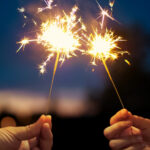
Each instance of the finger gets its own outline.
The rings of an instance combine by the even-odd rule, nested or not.
[[[141,150],[145,147],[144,144],[137,144],[135,145],[134,145],[124,149],[122,150]]]
[[[148,119],[138,116],[134,115],[132,118],[133,124],[134,126],[142,130],[146,129],[150,127],[150,119]]]
[[[111,117],[110,121],[110,125],[115,124],[117,122],[129,119],[132,115],[128,110],[124,109],[123,109],[118,112],[112,117]]]
[[[132,126],[126,129],[120,134],[120,138],[123,137],[134,136],[132,135],[137,136],[141,136],[142,134],[141,130]]]
[[[28,141],[30,146],[30,150],[31,149],[37,146],[38,145],[38,141],[36,137],[34,138],[33,138]]]
[[[40,148],[43,150],[50,150],[52,147],[53,141],[53,137],[50,127],[48,123],[44,123],[46,124],[43,124],[41,132],[40,141]]]
[[[141,130],[133,126],[131,127],[132,135],[137,135],[135,136],[139,135],[143,135],[142,134]]]
[[[108,127],[104,130],[104,134],[107,139],[113,139],[118,137],[123,131],[131,126],[132,126],[132,122],[130,121],[121,121],[117,123],[112,125],[113,126]]]
[[[52,119],[51,115],[47,115],[45,118],[45,122],[46,124],[47,122],[52,130]]]
[[[22,141],[18,150],[30,150],[30,147],[28,141],[26,140],[27,141]]]
[[[16,128],[16,132],[17,138],[18,136],[21,140],[26,139],[30,139],[39,135],[40,134],[40,130],[45,119],[45,115],[42,115],[37,122],[34,123],[30,125],[28,125],[24,127],[20,127]]]
[[[122,149],[130,146],[131,145],[137,144],[138,143],[142,143],[143,141],[142,137],[140,136],[133,136],[129,137],[118,139],[111,140],[109,143],[109,146],[113,149]]]

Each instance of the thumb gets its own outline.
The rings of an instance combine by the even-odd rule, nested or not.
[[[42,115],[37,122],[33,123],[33,124],[21,127],[10,127],[6,130],[9,130],[17,139],[21,141],[22,140],[27,140],[32,138],[40,134],[40,130],[44,121],[45,117],[46,116]]]
[[[132,117],[133,125],[134,126],[142,130],[146,129],[150,127],[150,119],[148,119],[138,116],[135,115]]]

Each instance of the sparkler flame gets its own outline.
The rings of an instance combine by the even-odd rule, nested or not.
[[[58,55],[56,57],[53,74],[52,82],[50,91],[51,91],[55,74],[57,68],[58,62],[62,62],[60,63],[63,64],[65,60],[71,58],[71,57],[76,55],[76,51],[83,51],[79,49],[79,48],[81,44],[80,43],[81,38],[78,33],[82,30],[85,30],[85,27],[81,21],[81,19],[79,18],[77,18],[76,13],[78,9],[77,5],[72,8],[72,10],[68,16],[64,11],[64,17],[58,16],[53,20],[49,20],[41,24],[40,32],[38,34],[37,32],[37,37],[35,39],[31,39],[25,38],[19,42],[17,42],[21,44],[18,50],[16,51],[18,52],[28,44],[31,42],[36,42],[37,44],[41,44],[44,48],[45,50],[49,52],[49,54],[46,60],[39,66],[40,72],[40,73],[44,74],[46,70],[45,67],[46,67],[48,62],[56,55],[54,54]]]
[[[124,41],[122,37],[118,36],[116,36],[113,34],[115,33],[109,30],[106,30],[105,34],[104,35],[100,34],[99,35],[97,31],[94,32],[94,35],[91,34],[89,41],[90,44],[89,49],[86,53],[92,56],[92,64],[96,65],[96,59],[101,60],[102,60],[102,58],[105,60],[109,59],[113,60],[118,58],[119,55],[123,55],[123,54],[128,52],[126,51],[119,51],[119,49],[122,49],[118,46],[118,42]]]

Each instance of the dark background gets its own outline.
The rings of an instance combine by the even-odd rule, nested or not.
[[[91,66],[89,62],[90,58],[82,56],[68,60],[67,60],[61,68],[58,68],[55,78],[53,90],[52,101],[54,104],[60,98],[59,94],[64,92],[65,97],[71,97],[70,102],[79,97],[79,106],[81,101],[85,103],[84,113],[79,113],[78,115],[70,114],[61,115],[58,111],[62,108],[56,107],[48,113],[52,113],[53,123],[54,145],[53,149],[89,149],[96,150],[100,149],[105,150],[109,149],[108,142],[103,135],[104,128],[108,126],[110,117],[119,110],[122,108],[101,62],[95,67]],[[108,20],[108,27],[113,29],[117,35],[123,36],[127,41],[121,44],[122,49],[130,52],[130,55],[126,55],[113,62],[107,62],[113,78],[118,88],[126,108],[130,110],[132,113],[146,117],[150,117],[150,100],[149,102],[150,92],[149,88],[150,82],[150,21],[149,17],[150,11],[150,2],[147,0],[116,0],[113,15],[120,23],[120,24]],[[26,35],[31,28],[30,24],[23,28],[22,25],[24,21],[22,15],[16,10],[22,6],[28,7],[31,5],[45,5],[39,0],[25,0],[2,0],[0,3],[0,92],[0,99],[1,103],[6,100],[1,95],[6,91],[15,95],[17,91],[24,91],[32,93],[38,93],[39,95],[43,95],[47,98],[51,81],[52,69],[54,62],[49,65],[47,73],[41,76],[36,66],[41,63],[45,58],[40,48],[33,44],[26,47],[25,50],[17,54],[16,53],[18,46],[16,42]],[[88,26],[95,22],[95,18],[98,16],[99,10],[94,0],[57,0],[56,2],[59,6],[67,11],[76,3],[80,8],[79,13],[83,18],[85,22]],[[18,125],[25,125],[35,121],[40,116],[41,112],[33,113],[30,115],[21,117],[17,117],[17,111],[6,111],[4,107],[0,114],[2,118],[8,115],[16,119]],[[109,8],[107,0],[99,1],[103,7]],[[123,59],[127,59],[131,62],[131,66],[128,66]],[[77,94],[69,95],[70,91]],[[74,103],[68,106],[74,108]],[[78,112],[78,106],[73,109]],[[7,99],[7,94],[5,94],[5,98]],[[94,72],[90,71],[94,68]]]

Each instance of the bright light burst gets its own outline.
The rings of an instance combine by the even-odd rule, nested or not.
[[[100,34],[99,35],[97,31],[94,32],[94,35],[91,35],[89,41],[90,44],[89,49],[86,53],[92,56],[92,64],[95,65],[96,65],[96,59],[101,60],[102,60],[102,58],[105,60],[110,59],[115,60],[113,59],[117,59],[119,55],[123,55],[123,54],[128,52],[124,51],[120,51],[119,49],[122,49],[118,46],[118,42],[124,41],[122,37],[118,36],[116,36],[115,37],[114,32],[107,30],[106,31],[104,35]]]
[[[40,72],[41,74],[45,73],[47,64],[51,59],[53,57],[54,57],[56,53],[56,59],[54,67],[52,82],[51,87],[52,89],[53,82],[57,67],[59,61],[62,64],[66,59],[70,59],[69,58],[76,55],[75,52],[78,51],[83,51],[79,49],[79,48],[81,44],[80,43],[81,37],[79,36],[79,32],[86,29],[85,28],[85,27],[81,21],[81,18],[77,18],[76,13],[78,9],[77,5],[72,8],[72,10],[68,16],[64,11],[63,17],[59,16],[56,17],[52,20],[48,20],[45,22],[41,24],[40,31],[37,33],[35,34],[37,35],[35,39],[24,38],[24,39],[19,42],[17,42],[21,44],[18,50],[16,51],[18,52],[28,44],[32,42],[36,42],[37,44],[41,44],[44,48],[44,50],[49,52],[49,54],[46,60],[39,66]]]

